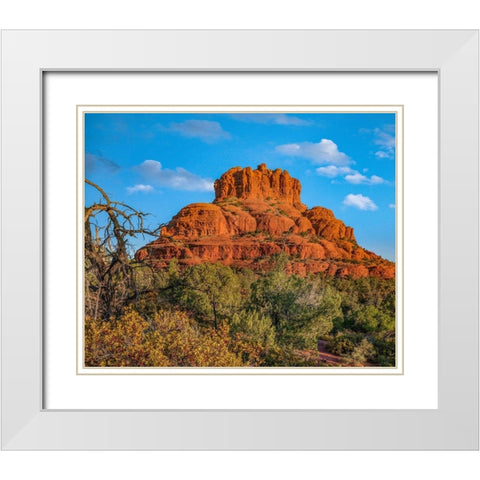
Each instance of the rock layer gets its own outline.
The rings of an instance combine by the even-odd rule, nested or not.
[[[395,275],[395,265],[358,245],[352,228],[336,218],[331,210],[321,207],[307,208],[300,200],[301,186],[299,181],[291,177],[286,170],[269,170],[264,163],[255,169],[235,167],[227,171],[214,184],[216,197],[213,203],[194,203],[182,208],[162,230],[159,238],[137,251],[135,259],[144,261],[156,268],[165,268],[171,259],[176,258],[180,266],[194,265],[204,262],[215,262],[238,267],[246,267],[256,270],[267,270],[272,268],[275,255],[284,252],[289,256],[287,272],[303,276],[323,272],[328,275],[360,277],[373,276],[392,279]]]
[[[270,198],[275,198],[278,200],[289,204],[301,211],[305,211],[307,207],[301,203],[300,198],[301,186],[299,180],[292,178],[286,170],[277,169],[273,171],[267,169],[266,164],[260,164],[255,171],[248,167],[245,168],[237,167],[232,168],[222,175],[220,179],[215,181],[214,185],[216,197],[216,201],[220,202],[225,199],[232,197],[244,200],[251,199],[258,199],[262,200]]]

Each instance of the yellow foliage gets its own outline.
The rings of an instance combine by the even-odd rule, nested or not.
[[[163,367],[167,366],[184,367],[234,367],[243,365],[241,357],[232,351],[228,327],[224,325],[215,330],[211,329],[201,332],[196,324],[184,313],[170,310],[161,310],[155,314],[150,322],[144,319],[134,310],[129,309],[117,320],[113,319],[109,321],[95,320],[91,317],[85,317],[85,365],[92,367]]]
[[[85,343],[85,365],[101,367],[134,367],[157,366],[169,366],[169,359],[162,354],[162,339],[158,333],[150,329],[150,324],[139,316],[136,312],[130,310],[117,320],[113,319],[108,321],[96,320],[88,316],[85,319],[84,339]]]

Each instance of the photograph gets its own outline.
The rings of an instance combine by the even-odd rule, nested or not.
[[[154,368],[175,370],[188,368],[273,369],[308,367],[317,371],[398,367],[398,230],[399,124],[396,109],[368,107],[347,109],[258,108],[246,109],[205,107],[201,109],[129,109],[103,107],[90,110],[85,106],[80,124],[83,157],[77,159],[84,218],[77,223],[84,241],[79,247],[83,275],[81,324],[83,368]]]

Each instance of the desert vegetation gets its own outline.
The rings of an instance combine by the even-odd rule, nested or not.
[[[357,366],[371,365],[393,366],[395,362],[395,293],[393,281],[373,277],[360,279],[334,278],[319,274],[304,278],[286,274],[283,267],[287,258],[279,255],[272,270],[262,274],[246,269],[239,270],[219,264],[204,263],[180,270],[176,261],[171,259],[168,269],[156,272],[131,260],[132,275],[122,305],[116,305],[115,312],[109,312],[104,305],[95,309],[92,302],[87,302],[85,321],[85,366],[178,366],[224,366],[239,367],[318,366],[329,365],[318,352],[319,341],[326,341],[326,350],[339,359],[336,365]],[[96,283],[91,271],[87,271],[89,289],[86,293],[93,299],[96,295]],[[121,273],[117,279],[121,284],[126,280]]]
[[[390,367],[395,365],[395,279],[372,276],[357,278],[350,276],[332,276],[325,272],[309,273],[304,276],[286,272],[292,257],[285,251],[264,258],[263,270],[208,261],[184,266],[175,258],[170,259],[164,268],[157,268],[135,256],[129,249],[129,239],[139,236],[157,236],[162,226],[152,231],[144,225],[145,214],[128,205],[114,201],[97,185],[87,180],[85,184],[99,192],[99,201],[85,208],[85,279],[84,354],[86,367],[270,367],[375,366]]]
[[[182,267],[175,258],[169,261],[167,268],[156,269],[133,258],[128,249],[128,238],[138,235],[154,235],[158,232],[149,230],[143,226],[144,214],[127,205],[112,202],[101,188],[89,182],[102,195],[99,202],[85,209],[85,320],[84,325],[85,367],[287,367],[350,366],[395,366],[395,280],[375,277],[355,278],[338,278],[319,273],[302,277],[285,272],[290,257],[284,253],[270,257],[265,272],[208,262]]]

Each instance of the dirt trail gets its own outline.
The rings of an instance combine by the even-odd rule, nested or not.
[[[345,363],[344,359],[340,356],[327,352],[326,347],[327,342],[323,340],[318,340],[318,344],[319,360],[333,366],[343,366]]]

